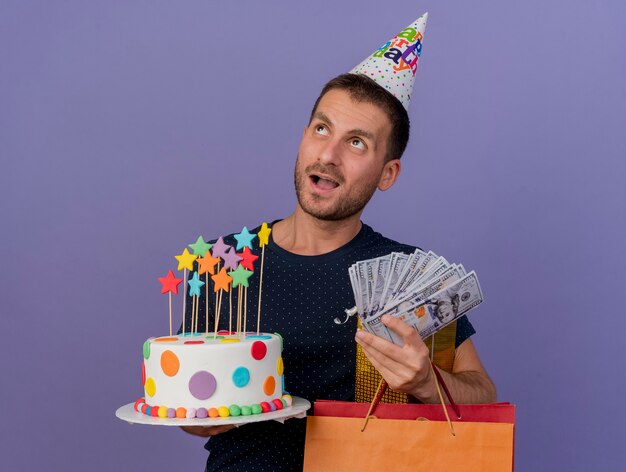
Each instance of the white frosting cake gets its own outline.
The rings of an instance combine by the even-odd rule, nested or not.
[[[148,339],[143,347],[142,381],[146,395],[135,402],[135,409],[151,416],[198,418],[255,414],[284,408],[292,402],[288,395],[283,396],[283,381],[282,340],[279,335],[263,333],[259,335],[252,333],[238,336],[220,332],[216,337],[212,334],[180,335]]]

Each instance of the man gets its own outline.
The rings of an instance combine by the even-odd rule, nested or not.
[[[402,337],[404,345],[400,347],[365,332],[357,331],[355,322],[339,326],[331,320],[345,308],[353,305],[347,268],[356,261],[388,254],[393,251],[412,252],[414,248],[385,238],[361,222],[360,217],[365,206],[376,190],[386,191],[396,182],[401,170],[400,159],[408,140],[409,122],[407,113],[401,102],[371,79],[359,74],[345,74],[330,81],[324,88],[314,107],[299,146],[294,177],[298,204],[290,216],[273,224],[270,243],[267,247],[263,288],[261,330],[276,330],[283,334],[286,388],[290,393],[313,401],[318,399],[353,400],[359,379],[355,368],[356,341],[375,369],[381,373],[393,391],[423,402],[438,402],[436,384],[431,375],[429,349],[414,330],[399,320],[383,316],[383,322]],[[271,421],[246,425],[237,428],[229,426],[183,428],[189,433],[210,438],[206,447],[210,453],[206,470],[302,470],[305,420],[292,419],[282,424]],[[457,402],[475,403],[495,401],[495,390],[484,369],[469,337],[474,331],[466,318],[457,325],[453,367],[442,375]],[[255,283],[253,278],[248,301],[251,313],[256,313]]]

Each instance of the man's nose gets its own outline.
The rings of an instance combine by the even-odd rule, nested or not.
[[[319,155],[319,162],[326,164],[339,165],[341,157],[341,144],[340,140],[333,139],[329,139],[325,144]]]

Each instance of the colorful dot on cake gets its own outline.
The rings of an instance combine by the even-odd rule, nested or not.
[[[284,371],[284,364],[282,358],[282,357],[279,356],[277,364],[277,372],[279,376],[282,376]]]
[[[210,408],[208,411],[208,413],[209,417],[213,418],[217,418],[219,415],[218,409],[214,408]]]
[[[194,408],[189,408],[188,410],[187,408],[186,418],[188,419],[192,419],[196,417],[196,409]]]
[[[205,400],[211,397],[215,391],[217,385],[215,377],[210,373],[206,371],[199,371],[192,375],[189,381],[188,386],[190,392],[196,399]]]
[[[233,343],[240,342],[240,340],[235,338],[226,338],[224,339],[220,339],[220,342],[223,343]]]
[[[277,410],[281,410],[283,407],[283,403],[281,399],[275,399],[271,401],[275,406]]]
[[[144,403],[141,407],[140,409],[142,413],[148,415],[149,405]]]
[[[265,380],[263,384],[263,390],[265,394],[269,396],[274,394],[276,384],[273,376],[268,376]]]
[[[252,410],[251,407],[247,406],[242,406],[241,409],[241,415],[244,416],[249,416],[252,414]]]
[[[162,353],[160,361],[161,367],[165,375],[172,377],[178,373],[180,365],[180,362],[178,358],[175,353],[169,350],[166,350]]]
[[[262,341],[254,341],[251,347],[251,353],[252,357],[256,360],[262,360],[265,356],[267,352],[267,348],[264,342]]]
[[[142,362],[142,370],[141,374],[142,382],[142,386],[144,386],[146,381],[146,377],[145,364],[146,363]]]
[[[238,405],[234,404],[229,406],[229,412],[230,416],[236,417],[241,415],[241,409]]]
[[[250,374],[248,369],[244,367],[239,367],[235,369],[232,375],[232,379],[235,386],[241,388],[246,386],[249,382],[250,378]]]
[[[166,418],[167,416],[167,411],[169,409],[165,406],[160,406],[157,413],[159,418]]]
[[[175,418],[176,416],[176,410],[173,408],[168,408],[167,411],[167,417],[170,418]]]
[[[204,341],[198,340],[194,340],[196,341],[185,341],[184,344],[187,345],[195,345],[204,344]]]
[[[145,402],[145,399],[143,398],[139,398],[134,404],[134,409],[135,411],[139,411],[141,404]]]
[[[230,414],[229,410],[226,406],[222,406],[218,408],[218,413],[220,417],[228,417]]]
[[[234,335],[237,333],[225,330],[219,330],[217,333],[217,334],[222,336],[229,335]]]
[[[156,392],[156,385],[154,379],[150,377],[146,379],[145,388],[145,393],[149,396],[154,396]]]
[[[208,414],[208,412],[206,408],[200,407],[202,408],[198,408],[196,412],[196,417],[199,418],[207,418]]]
[[[248,340],[266,340],[271,339],[273,338],[269,335],[259,335],[253,334],[255,335],[247,335],[246,338]]]
[[[150,408],[149,415],[152,417],[158,417],[159,407],[160,406],[153,406]]]
[[[178,338],[176,337],[164,337],[160,338],[154,339],[154,342],[160,342],[158,343],[167,342],[173,342],[178,340]]]
[[[268,402],[262,402],[259,404],[261,409],[263,413],[269,412],[271,410],[270,406]]]
[[[253,415],[256,415],[262,413],[263,410],[260,404],[253,404],[251,407],[251,411]]]
[[[186,410],[184,407],[180,407],[176,409],[176,417],[179,418],[186,418]]]
[[[150,353],[150,340],[146,340],[143,345],[143,356],[145,360],[149,359]]]

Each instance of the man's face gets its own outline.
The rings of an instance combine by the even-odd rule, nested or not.
[[[322,97],[311,122],[305,131],[299,147],[294,177],[297,197],[300,206],[306,213],[323,220],[342,220],[361,212],[364,207],[378,187],[384,190],[393,184],[395,176],[389,186],[383,176],[386,167],[385,158],[388,140],[391,130],[391,124],[385,112],[373,104],[353,101],[346,90],[333,89]]]

